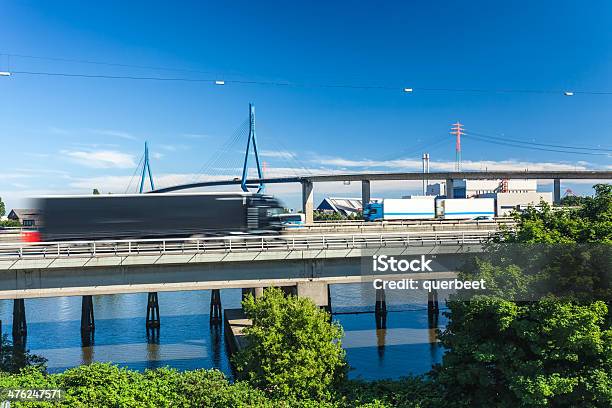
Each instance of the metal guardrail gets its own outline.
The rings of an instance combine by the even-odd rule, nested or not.
[[[514,220],[494,221],[489,220],[464,222],[466,221],[448,221],[444,222],[436,221],[413,222],[399,221],[367,222],[343,222],[337,223],[327,222],[288,227],[286,231],[297,233],[315,233],[328,232],[332,233],[335,231],[347,233],[387,231],[436,231],[452,230],[456,231],[466,229],[495,230],[499,230],[502,228],[514,228],[516,224]]]
[[[0,261],[7,260],[77,257],[94,257],[147,255],[248,252],[341,249],[351,249],[445,245],[480,244],[500,233],[495,231],[440,231],[421,233],[390,233],[368,234],[248,236],[213,237],[201,238],[121,240],[78,241],[39,243],[0,243]]]
[[[323,226],[331,226],[378,225],[399,225],[401,226],[412,225],[491,225],[500,224],[498,225],[511,224],[515,224],[515,219],[511,217],[496,217],[498,218],[486,220],[464,220],[450,219],[452,220],[436,219],[410,220],[387,220],[375,221],[353,220],[320,220],[316,221],[312,224],[307,225],[316,227]]]

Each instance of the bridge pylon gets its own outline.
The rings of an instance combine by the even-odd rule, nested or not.
[[[257,171],[258,179],[262,180],[263,175],[258,154],[257,145],[255,126],[255,107],[251,102],[249,105],[249,133],[248,137],[241,181],[241,187],[244,192],[250,192],[249,188],[256,188],[258,193],[264,190],[264,184],[260,182],[253,184],[247,184],[248,174],[248,166],[249,156],[252,144]]]
[[[148,175],[149,179],[150,185],[151,190],[155,190],[149,158],[148,144],[145,140],[144,157],[144,161],[139,186],[139,193],[143,193],[146,176]]]

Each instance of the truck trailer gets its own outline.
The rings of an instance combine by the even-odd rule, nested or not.
[[[439,219],[463,219],[486,218],[491,218],[495,217],[495,199],[491,198],[472,198],[468,199],[440,199],[436,201],[436,214]]]
[[[379,202],[372,202],[365,206],[363,213],[364,219],[368,221],[383,220],[421,219],[430,219],[435,218],[435,197],[425,197],[406,199],[384,199]]]
[[[238,233],[245,234],[278,233],[282,228],[279,215],[284,211],[279,201],[270,196],[258,194],[230,192],[232,193],[168,193],[71,196],[52,196],[39,198],[37,207],[42,211],[43,224],[40,230],[39,239],[43,241],[110,239],[123,239],[220,235]]]

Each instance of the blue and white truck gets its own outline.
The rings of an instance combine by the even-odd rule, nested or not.
[[[366,221],[389,220],[400,220],[437,219],[493,219],[495,216],[495,199],[491,198],[449,199],[437,199],[433,196],[419,196],[406,199],[384,199],[379,202],[373,202],[366,205],[363,212],[363,216]]]
[[[461,198],[455,199],[438,199],[436,202],[436,214],[438,218],[443,219],[493,219],[495,216],[495,199],[491,198],[469,198],[467,199]]]
[[[418,219],[430,219],[435,218],[435,196],[424,196],[419,198],[403,199],[384,199],[379,202],[373,202],[366,205],[363,212],[363,216],[366,221],[387,220]]]

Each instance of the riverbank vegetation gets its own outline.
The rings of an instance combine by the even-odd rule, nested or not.
[[[141,373],[106,364],[92,364],[49,375],[37,367],[28,367],[16,374],[0,373],[0,388],[60,388],[66,390],[66,398],[55,405],[41,403],[22,406],[105,407],[379,407],[602,407],[612,407],[611,251],[612,245],[612,186],[598,184],[595,196],[583,199],[580,207],[557,213],[545,206],[541,211],[529,210],[517,216],[518,230],[493,243],[486,253],[466,265],[462,275],[467,279],[486,277],[490,284],[487,291],[448,301],[448,325],[439,337],[446,350],[442,363],[426,375],[393,380],[371,382],[346,379],[347,363],[341,345],[343,330],[309,300],[282,296],[280,290],[267,290],[259,300],[247,299],[243,307],[254,325],[246,333],[250,345],[236,356],[237,380],[233,383],[217,370],[178,371],[162,369]]]

